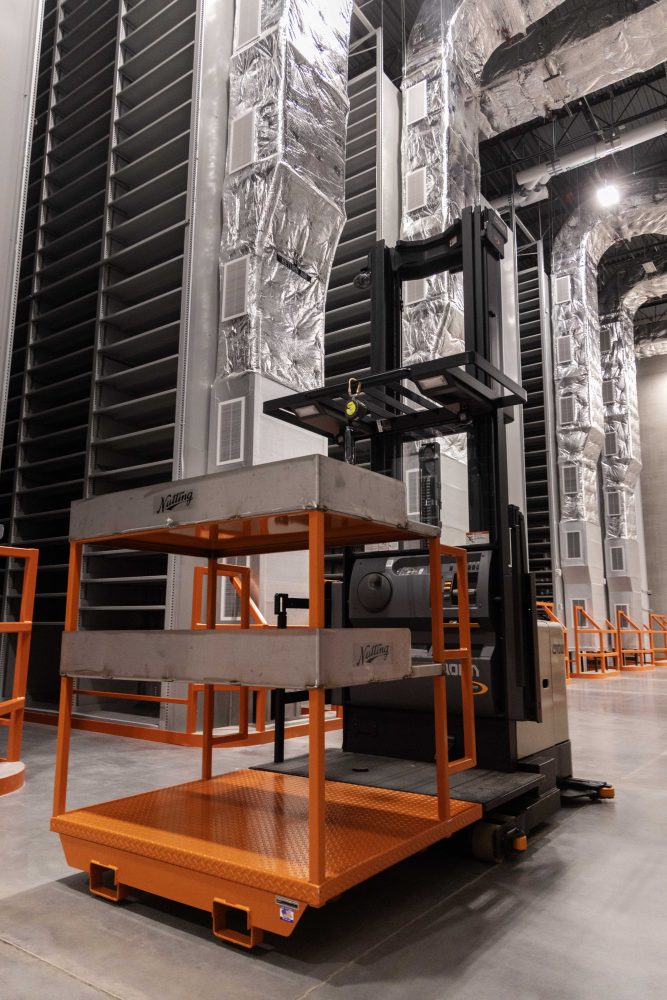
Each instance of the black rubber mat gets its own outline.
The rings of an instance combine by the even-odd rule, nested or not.
[[[330,748],[326,753],[326,780],[431,795],[436,795],[435,764],[345,752]],[[495,809],[525,793],[538,788],[542,776],[536,773],[516,772],[508,773],[475,768],[450,777],[451,796],[463,801],[479,803],[488,811]],[[290,759],[281,764],[258,765],[256,769],[301,776],[308,776],[308,757],[305,755]]]

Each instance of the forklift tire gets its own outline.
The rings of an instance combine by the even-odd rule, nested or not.
[[[501,863],[504,859],[504,852],[501,847],[500,838],[501,825],[481,820],[474,825],[471,832],[471,848],[473,857],[479,860],[497,864]]]

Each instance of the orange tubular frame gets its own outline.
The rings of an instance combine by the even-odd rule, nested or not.
[[[285,799],[306,798],[307,845],[303,842],[303,874],[282,864],[290,851],[285,820],[268,823],[255,847],[249,848],[246,826],[230,818],[226,829],[231,840],[212,839],[207,817],[195,851],[200,866],[195,877],[170,839],[170,831],[156,825],[135,830],[140,848],[107,843],[88,827],[78,827],[90,813],[86,808],[65,816],[72,713],[73,681],[62,676],[52,827],[60,835],[70,864],[89,872],[91,891],[117,901],[133,886],[212,911],[214,933],[225,940],[248,947],[259,943],[266,928],[287,937],[308,905],[320,906],[343,890],[481,818],[481,806],[449,799],[450,774],[474,766],[476,759],[466,552],[430,541],[433,662],[443,671],[434,678],[437,797],[364,789],[361,812],[357,815],[359,790],[326,780],[325,731],[325,690],[320,686],[309,691],[308,747],[309,767],[307,779],[245,770],[212,778],[214,684],[200,684],[204,699],[201,769],[203,781],[195,791],[227,816],[229,808],[247,810],[246,788],[260,787],[275,797],[275,821],[284,815]],[[309,628],[322,629],[325,625],[325,544],[334,545],[325,511],[315,510],[306,513],[309,593]],[[216,597],[220,575],[237,579],[242,592],[244,629],[265,625],[251,622],[249,575],[233,566],[222,567],[211,558],[206,571],[209,583],[205,606],[193,608],[199,626],[216,629]],[[464,726],[464,750],[461,759],[448,761],[446,685],[446,666],[457,664],[461,679]],[[442,555],[455,559],[459,581],[458,648],[446,648],[443,618]],[[77,629],[82,542],[72,543],[65,630]],[[377,840],[372,817],[380,824],[391,810],[390,796],[396,797],[397,826],[384,849]],[[239,842],[248,857],[240,867],[219,851],[222,844]],[[349,829],[355,842],[349,867],[340,866],[349,854],[340,837],[341,815],[343,831]],[[248,932],[239,932],[226,919],[231,910],[245,912]],[[154,847],[165,838],[166,851],[158,859]],[[188,795],[189,784],[163,792]],[[298,805],[289,802],[295,824],[300,822]],[[102,879],[112,874],[115,888],[107,889]],[[291,911],[286,924],[277,907]],[[231,799],[215,793],[219,786]]]
[[[571,676],[577,678],[597,679],[615,675],[619,673],[619,654],[617,646],[617,632],[614,626],[607,621],[604,627],[600,626],[584,608],[576,605],[574,634],[575,640],[575,651],[573,669]],[[597,649],[590,649],[582,648],[581,639],[583,635],[591,635],[597,637],[598,643]],[[599,664],[599,668],[588,669],[589,661]],[[611,638],[612,650],[606,648],[606,638]],[[608,661],[612,661],[613,667],[607,667]]]
[[[12,693],[8,700],[0,701],[0,725],[8,728],[7,756],[3,760],[10,763],[18,763],[20,759],[25,711],[25,703],[37,573],[39,552],[35,549],[25,549],[1,546],[0,551],[0,558],[23,560],[25,564],[22,585],[19,618],[17,622],[0,622],[0,634],[13,634],[17,635]],[[16,790],[22,786],[24,781],[24,771],[20,770],[0,779],[0,795]]]
[[[440,754],[436,753],[438,769],[438,787],[445,784],[444,775],[454,774],[475,766],[476,758],[473,681],[473,670],[471,650],[471,632],[469,606],[467,555],[465,550],[441,544],[440,539],[433,539],[429,544],[430,589],[432,618],[433,658],[436,663],[459,663],[461,687],[464,742],[464,752],[462,758],[448,762],[446,695],[446,679],[444,675],[434,678],[434,698],[436,721],[436,739],[441,736]],[[458,584],[458,626],[459,648],[446,648],[443,622],[442,559],[443,555],[455,559]],[[441,761],[447,761],[446,768]],[[461,586],[461,581],[465,581],[465,586]]]
[[[646,630],[649,638],[652,662],[657,667],[667,667],[667,616],[656,613],[649,613],[649,625]],[[656,638],[660,638],[660,643],[656,642]]]
[[[616,624],[619,670],[626,672],[635,672],[651,670],[655,669],[655,658],[651,647],[649,634],[649,649],[645,648],[644,640],[647,630],[643,626],[639,626],[626,612],[619,608],[616,613]],[[638,644],[633,648],[625,648],[624,641],[625,636],[633,636]],[[634,663],[630,662],[634,658]]]
[[[141,695],[77,687],[73,689],[72,695],[185,706],[186,710],[185,731],[152,728],[135,724],[82,717],[70,712],[71,725],[74,729],[173,745],[201,748],[203,736],[196,730],[200,695],[206,699],[205,684],[192,683],[188,685],[187,696],[182,698],[159,695]],[[215,684],[211,686],[213,697],[220,692],[236,692],[239,696],[239,723],[237,731],[212,737],[212,748],[228,747],[232,748],[266,744],[273,740],[273,731],[265,727],[269,691],[265,688],[243,688],[236,685]],[[215,623],[217,630],[237,630],[244,627],[257,628],[271,628],[250,594],[251,572],[248,566],[216,563],[216,576],[228,578],[241,599],[241,623]],[[203,630],[208,628],[204,606],[204,582],[209,576],[209,565],[194,567],[191,625],[192,630]],[[308,720],[304,719],[303,723],[286,727],[285,739],[302,737],[308,735]],[[57,725],[58,716],[52,713],[31,711],[31,720],[45,724]],[[336,718],[328,718],[325,723],[326,732],[339,730],[342,724],[340,713],[336,712]],[[254,702],[254,729],[250,731],[250,696]]]

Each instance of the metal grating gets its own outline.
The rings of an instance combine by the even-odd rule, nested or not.
[[[53,704],[57,697],[59,641],[64,615],[67,575],[69,506],[78,498],[171,479],[189,175],[191,114],[197,0],[47,0],[43,28],[19,295],[0,491],[0,513],[9,541],[40,547],[30,692],[32,704]],[[84,558],[81,627],[162,627],[166,597],[166,558],[91,551]],[[2,585],[6,614],[16,609],[20,588],[13,567]]]
[[[122,0],[117,80],[113,103],[114,112],[93,377],[93,387],[85,496],[90,496],[170,480],[173,460],[177,375],[187,202],[196,7],[195,0],[173,0],[167,4],[148,0]],[[80,622],[84,628],[163,628],[166,593],[167,558],[149,555],[91,552],[85,556]]]
[[[354,288],[353,279],[366,264],[368,251],[378,239],[377,181],[378,74],[375,67],[349,79],[348,90],[350,109],[347,137],[345,190],[347,219],[335,256],[326,304],[325,335],[325,373],[328,383],[336,382],[349,375],[364,375],[370,370],[370,291]],[[354,69],[354,55],[351,55],[350,74]]]
[[[24,230],[11,368],[8,389],[8,400],[0,478],[0,521],[4,528],[4,538],[12,542],[15,537],[13,516],[14,512],[21,405],[28,353],[34,271],[36,258],[42,182],[44,170],[53,64],[58,13],[56,0],[47,0],[45,5],[39,61],[34,114],[34,125],[24,225]],[[4,559],[0,568],[4,618],[16,616],[19,604],[20,586],[17,563],[9,566]],[[44,584],[42,572],[39,579],[35,610],[36,616],[45,612],[43,595]],[[4,639],[3,660],[8,660],[10,640]],[[23,527],[29,530],[29,522],[24,522]]]
[[[544,312],[544,281],[541,243],[520,247],[518,255],[518,321],[521,349],[522,383],[529,396],[523,411],[527,509],[526,513],[530,570],[536,573],[537,596],[539,600],[554,601],[552,534],[554,492],[553,473],[550,469],[549,442],[551,434],[550,417],[545,399],[544,386],[550,383],[550,371],[544,360],[549,348],[548,333],[543,322]]]
[[[9,534],[13,544],[39,546],[40,560],[35,609],[37,655],[43,642],[56,656],[64,612],[67,573],[69,504],[82,495],[90,396],[90,372],[94,342],[114,67],[117,9],[115,0],[61,0],[49,15],[54,21],[49,73],[45,64],[37,98],[38,128],[34,143],[35,177],[31,190],[26,228],[24,293],[17,322],[17,339],[27,318],[25,363],[18,418],[18,441]],[[33,673],[29,687],[34,700],[42,700],[34,687],[43,688]],[[10,582],[6,593],[10,606],[18,597]],[[43,46],[52,35],[45,20]]]

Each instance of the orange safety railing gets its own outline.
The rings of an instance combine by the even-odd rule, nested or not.
[[[647,634],[647,629],[639,625],[631,618],[629,614],[621,609],[617,609],[616,616],[617,646],[620,669],[624,671],[645,671],[654,669],[654,659],[649,636],[649,648],[646,648],[645,641]],[[626,646],[626,639],[630,639],[635,645]]]
[[[199,697],[205,693],[206,685],[199,683],[190,683],[186,697],[138,694],[76,687],[73,693],[76,697],[83,696],[115,700],[183,706],[186,710],[185,731],[152,727],[129,722],[123,722],[72,715],[72,726],[77,729],[182,746],[202,747],[203,735],[197,731]],[[213,695],[218,692],[237,692],[239,696],[239,722],[236,732],[211,737],[210,747],[233,746],[237,747],[270,743],[273,739],[273,731],[266,728],[267,701],[270,691],[265,688],[252,688],[221,684],[211,686]],[[216,630],[251,628],[275,628],[266,621],[251,595],[251,569],[244,565],[222,564],[217,566],[217,576],[228,578],[240,597],[240,622],[215,623]],[[193,630],[207,629],[206,617],[208,613],[204,608],[204,583],[208,575],[208,566],[196,566],[194,570],[191,624]],[[293,738],[307,736],[309,723],[307,715],[301,724],[290,725],[286,731],[286,737]],[[32,721],[57,725],[58,718],[53,713],[30,711]],[[330,731],[340,729],[342,725],[341,711],[336,708],[335,717],[325,719],[325,730]],[[254,728],[250,731],[250,693],[254,703]]]
[[[13,634],[17,635],[11,698],[0,702],[0,725],[8,729],[7,754],[2,760],[13,763],[20,761],[25,707],[25,702],[36,583],[39,552],[35,549],[25,549],[1,546],[0,557],[7,559],[23,560],[25,564],[22,581],[21,598],[18,621],[12,622],[0,622],[0,634]],[[23,771],[8,774],[6,780],[0,780],[0,794],[18,789],[23,783]]]
[[[564,654],[564,664],[566,680],[570,680],[572,667],[568,643],[568,630],[565,624],[556,616],[553,603],[549,602],[537,601],[537,608],[545,614],[548,620],[560,626],[563,632]]]
[[[649,640],[653,664],[657,667],[667,667],[667,616],[655,613],[649,613],[649,625],[646,630]]]
[[[216,630],[224,630],[246,628],[266,628],[270,627],[251,596],[251,570],[245,566],[226,564],[217,566],[217,576],[229,579],[240,600],[240,621],[236,623],[215,623]],[[259,687],[255,688],[231,685],[215,684],[212,692],[237,692],[239,699],[239,720],[237,733],[213,738],[213,747],[247,738],[249,731],[249,695],[254,694],[254,732],[263,733],[265,728],[268,689]],[[204,581],[208,581],[208,567],[197,566],[194,571],[192,617],[191,626],[192,630],[207,630],[207,625],[204,619]],[[189,684],[186,729],[187,733],[195,733],[197,726],[198,700],[205,690],[205,684]]]
[[[469,603],[467,550],[444,545],[431,544],[429,549],[430,571],[430,588],[432,623],[432,658],[437,663],[454,662],[459,664],[461,689],[464,747],[462,757],[448,762],[448,773],[453,774],[475,766],[476,755],[473,676]],[[456,562],[458,621],[450,624],[458,628],[458,648],[446,647],[445,630],[443,623],[443,597],[441,579],[441,566],[442,556],[453,558]],[[435,686],[435,701],[436,729],[447,729],[446,693],[444,684]]]
[[[574,639],[575,643],[573,669],[571,674],[572,678],[601,678],[617,674],[619,670],[619,656],[617,646],[617,630],[607,619],[604,626],[599,625],[583,607],[575,606]],[[588,637],[593,637],[593,647],[584,645]]]

